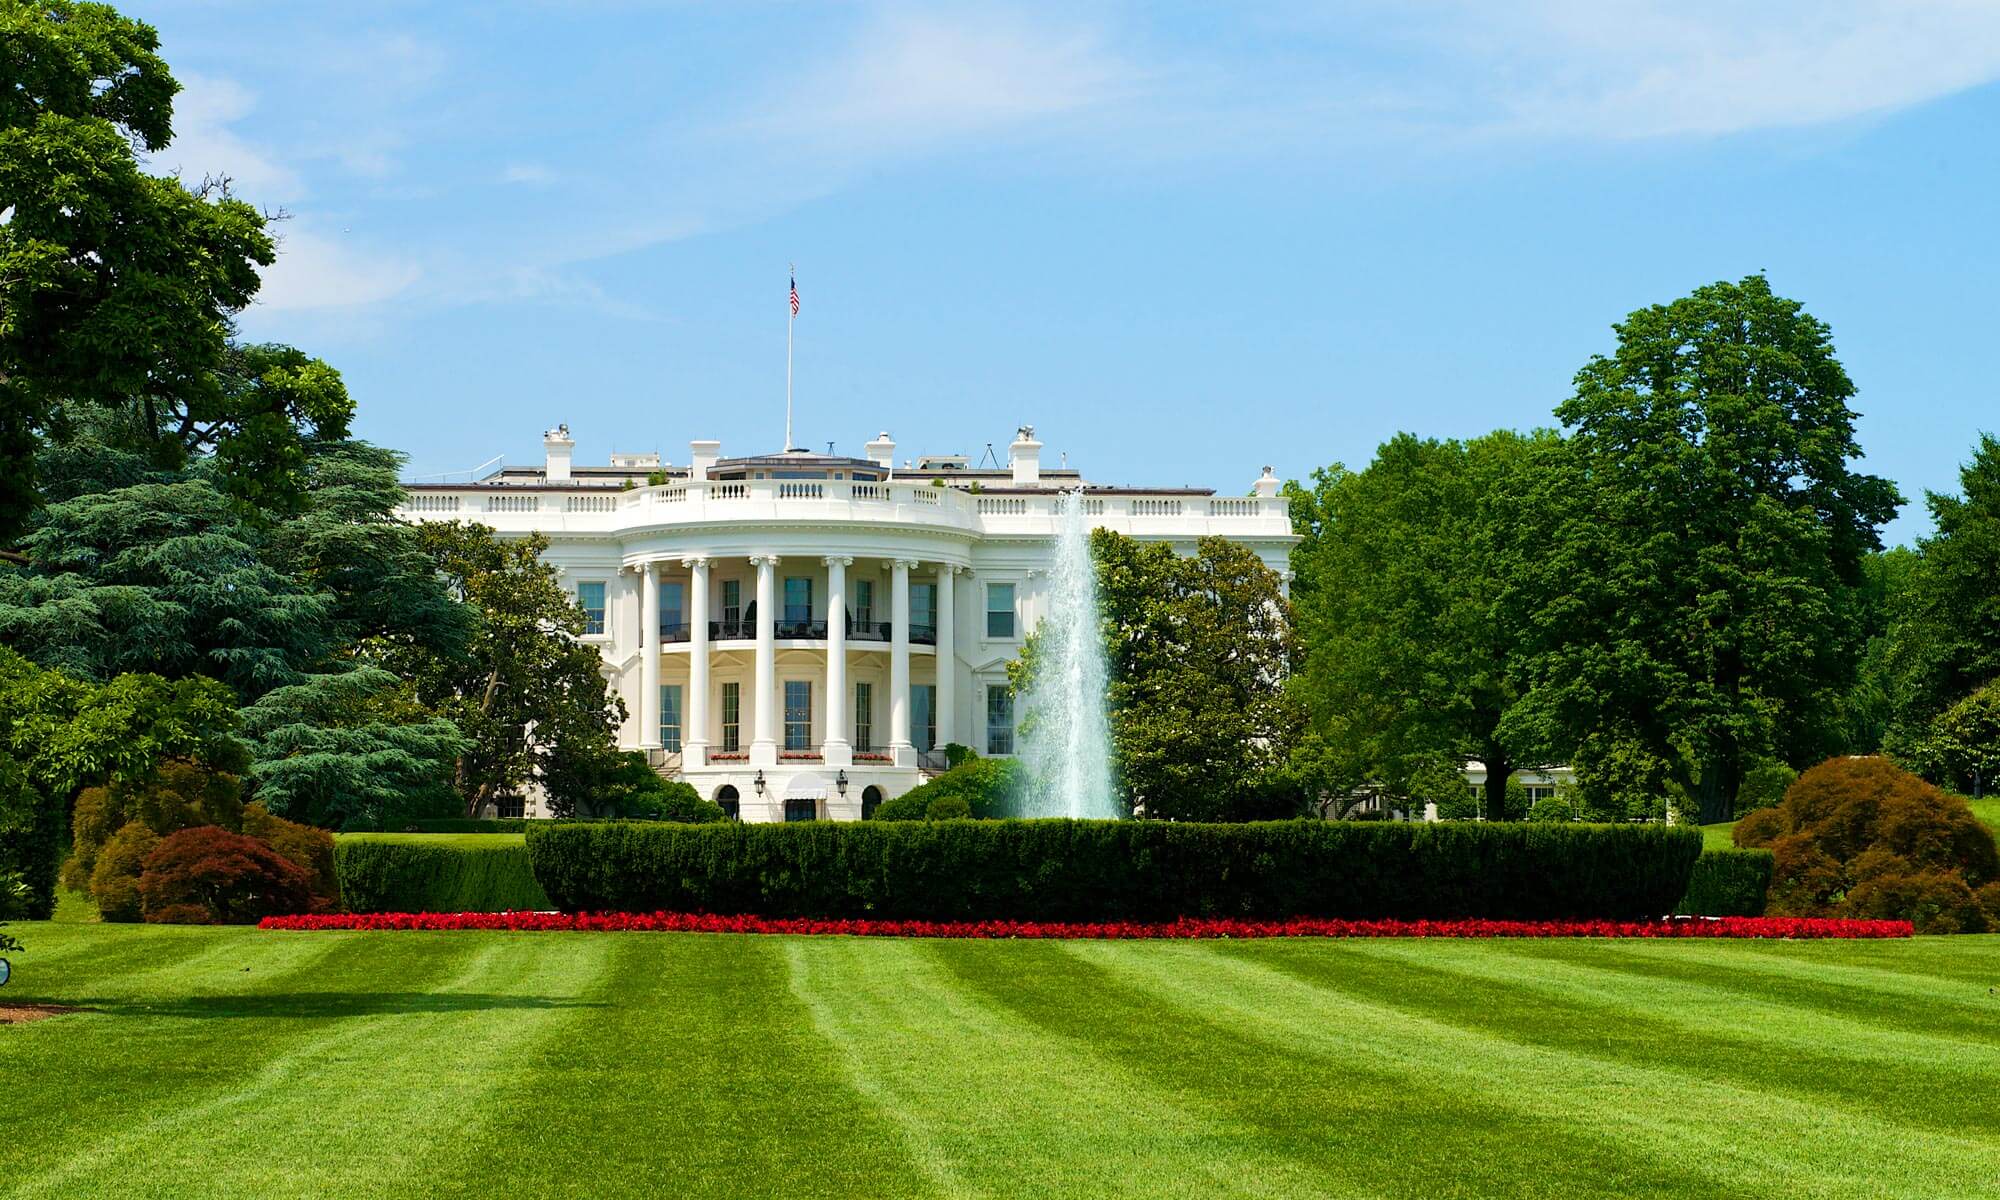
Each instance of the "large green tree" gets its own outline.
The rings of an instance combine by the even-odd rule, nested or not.
[[[1201,538],[1193,555],[1180,556],[1170,544],[1139,541],[1101,528],[1091,535],[1109,677],[1108,705],[1116,773],[1127,800],[1150,818],[1223,821],[1299,814],[1305,796],[1287,768],[1303,721],[1284,685],[1296,651],[1290,609],[1277,576],[1249,549],[1221,538]],[[1017,695],[1030,693],[1040,639],[1032,634],[1011,674]],[[1040,719],[1030,711],[1023,722]]]
[[[626,716],[623,703],[609,691],[597,649],[578,641],[585,616],[542,556],[549,543],[540,533],[517,539],[499,539],[491,528],[471,523],[435,522],[418,527],[422,544],[454,596],[473,610],[473,630],[463,651],[441,652],[429,646],[409,646],[384,655],[383,664],[414,683],[419,701],[457,726],[469,741],[454,763],[453,780],[467,816],[476,816],[487,802],[534,781],[564,781],[590,777],[592,770],[576,765],[605,763],[613,753],[616,730]],[[574,805],[589,798],[564,794],[562,802]]]
[[[12,540],[36,504],[35,455],[41,439],[65,440],[77,414],[109,409],[131,418],[120,425],[134,450],[158,467],[178,468],[190,454],[208,452],[230,465],[224,489],[248,502],[287,507],[306,438],[344,436],[352,407],[336,372],[292,349],[231,345],[232,318],[252,301],[275,250],[262,213],[230,194],[226,180],[193,186],[141,171],[138,153],[159,151],[172,140],[172,100],[179,88],[159,55],[156,31],[103,5],[66,0],[0,0],[0,214],[0,425],[0,545]]]
[[[1701,288],[1686,298],[1635,312],[1617,328],[1616,350],[1590,360],[1557,414],[1567,428],[1566,452],[1525,481],[1515,500],[1521,571],[1510,602],[1528,616],[1530,690],[1501,733],[1510,744],[1572,754],[1594,731],[1610,730],[1660,759],[1706,820],[1727,820],[1744,774],[1760,760],[1814,761],[1834,742],[1863,648],[1862,562],[1900,502],[1893,483],[1858,471],[1851,381],[1835,356],[1829,328],[1753,276]]]
[[[1913,754],[1918,744],[1944,732],[1931,726],[1947,710],[1981,688],[2000,681],[2000,439],[1982,434],[1970,461],[1960,469],[1961,494],[1927,493],[1926,500],[1935,524],[1934,533],[1919,542],[1914,566],[1894,602],[1894,619],[1885,656],[1891,708],[1889,749],[1927,771],[1935,759]],[[1951,786],[1958,781],[1932,776],[1934,782]]]
[[[1492,819],[1509,818],[1507,785],[1518,757],[1501,736],[1502,719],[1521,694],[1519,659],[1524,649],[1513,614],[1499,603],[1521,549],[1505,532],[1515,477],[1534,470],[1557,448],[1554,434],[1522,435],[1504,431],[1468,441],[1422,439],[1405,433],[1382,445],[1367,470],[1356,473],[1336,466],[1314,472],[1310,487],[1290,486],[1294,526],[1304,539],[1292,552],[1293,592],[1304,655],[1295,685],[1330,764],[1329,787],[1365,788],[1411,799],[1439,764],[1481,758],[1487,769],[1483,811]]]

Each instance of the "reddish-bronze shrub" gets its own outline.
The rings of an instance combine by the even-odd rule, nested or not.
[[[177,832],[165,838],[146,858],[139,888],[145,920],[156,923],[246,924],[271,915],[305,913],[313,909],[312,880],[308,872],[275,851],[266,842],[213,826],[199,826]]]
[[[1767,910],[1771,915],[1906,918],[1924,933],[1977,932],[2000,928],[2000,855],[1991,832],[1974,817],[1966,803],[1878,756],[1831,759],[1801,774],[1778,805],[1749,814],[1734,827],[1737,845],[1772,849],[1775,863]]]

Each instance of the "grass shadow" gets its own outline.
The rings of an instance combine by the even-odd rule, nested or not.
[[[459,992],[380,992],[332,991],[324,992],[200,995],[150,1000],[102,997],[21,996],[19,1003],[59,1004],[115,1016],[173,1017],[199,1019],[332,1019],[381,1015],[439,1015],[487,1011],[540,1010],[611,1007],[610,1003],[567,998]]]

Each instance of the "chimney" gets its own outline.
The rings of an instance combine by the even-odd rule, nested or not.
[[[720,440],[696,440],[690,442],[691,455],[689,476],[691,480],[704,480],[708,478],[709,470],[719,458]]]
[[[545,477],[549,482],[566,481],[571,478],[571,467],[574,444],[566,424],[560,424],[553,429],[546,431],[544,436],[545,456]]]
[[[1267,465],[1263,467],[1261,476],[1253,483],[1253,495],[1260,497],[1273,497],[1279,494],[1280,484],[1274,473],[1273,467]]]
[[[1040,474],[1040,452],[1043,444],[1035,440],[1033,426],[1024,425],[1018,428],[1016,438],[1010,445],[1010,463],[1012,470],[1013,483],[1018,486],[1039,486]]]
[[[875,440],[866,443],[865,450],[868,458],[877,465],[885,468],[894,469],[894,452],[896,444],[887,431],[882,431]]]

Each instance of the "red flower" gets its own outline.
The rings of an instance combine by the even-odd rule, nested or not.
[[[748,915],[669,913],[566,913],[516,911],[496,913],[315,914],[266,917],[259,927],[280,930],[448,930],[670,932],[952,938],[1089,939],[1172,939],[1292,937],[1416,938],[1749,938],[1838,939],[1911,937],[1913,930],[1908,921],[1776,917],[1674,918],[1640,921],[1574,920],[1544,922],[1477,919],[1441,920],[1355,920],[1299,917],[1265,921],[1184,917],[1167,923],[1126,922],[940,921],[857,918],[771,918]]]

